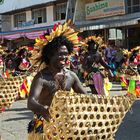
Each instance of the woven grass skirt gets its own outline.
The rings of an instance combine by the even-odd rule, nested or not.
[[[6,79],[0,78],[0,108],[6,107],[10,107],[11,105],[15,100],[17,98],[20,86],[23,81],[23,79],[27,76],[23,75],[21,76],[17,76],[10,78],[4,78]]]
[[[134,96],[128,97],[129,96],[108,97],[97,95],[85,95],[81,94],[79,95],[65,91],[58,91],[55,95],[53,99],[52,103],[50,107],[50,113],[51,117],[50,122],[46,122],[44,125],[44,133],[41,134],[39,139],[35,139],[35,138],[38,134],[33,133],[33,132],[29,135],[29,139],[32,140],[113,140],[116,132],[124,117],[127,111],[128,111],[135,99],[135,97]]]

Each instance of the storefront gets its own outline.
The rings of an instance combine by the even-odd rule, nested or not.
[[[136,46],[140,46],[140,24],[136,25],[138,26],[129,27],[126,31],[127,35],[126,33],[127,37],[126,35],[126,40],[129,46],[129,50],[130,49]]]
[[[15,30],[17,31],[4,32],[0,33],[0,40],[2,45],[3,43],[5,47],[6,46],[11,49],[12,46],[12,48],[14,47],[18,47],[26,45],[30,45],[32,44],[33,46],[35,38],[37,38],[39,36],[46,34],[51,27],[52,29],[52,26],[46,26],[48,27],[43,27],[35,28],[24,30]]]
[[[139,35],[140,19],[140,14],[139,12],[130,14],[127,13],[127,7],[125,1],[126,0],[108,0],[104,1],[92,2],[89,0],[87,4],[84,0],[81,2],[81,0],[77,1],[75,17],[75,23],[77,27],[82,31],[80,32],[88,32],[85,34],[92,33],[98,35],[102,35],[104,38],[105,42],[108,42],[109,40],[114,41],[114,43],[118,46],[119,46],[130,49],[138,45],[140,45]],[[79,7],[81,11],[76,10],[78,9]]]

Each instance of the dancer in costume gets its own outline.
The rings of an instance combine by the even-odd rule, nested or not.
[[[17,57],[15,61],[16,61],[16,66],[15,70],[21,72],[25,72],[31,65],[31,64],[28,58],[29,54],[27,48],[23,47],[24,48],[20,48],[17,54]]]
[[[14,52],[10,53],[12,52],[8,53],[4,55],[3,54],[4,66],[3,73],[4,71],[4,77],[7,78],[15,76],[15,71],[16,61],[15,63],[16,56]]]
[[[140,59],[139,55],[140,57],[140,46],[137,47],[131,50],[132,53],[131,54],[129,61],[128,71],[127,72],[126,71],[127,75],[131,75],[126,77],[129,81],[128,82],[128,94],[133,94],[137,96],[138,97],[140,97],[140,78],[139,71]]]
[[[100,70],[101,66],[102,66],[109,70],[109,69],[113,69],[108,65],[106,64],[104,60],[103,60],[101,55],[98,53],[98,49],[99,45],[96,37],[94,36],[90,37],[89,36],[86,40],[88,46],[87,53],[86,53],[84,58],[85,58],[83,63],[83,67],[87,73],[87,76],[85,78],[85,84],[90,87],[90,88],[92,92],[92,94],[104,94],[104,78],[102,73],[101,75],[101,68]]]
[[[128,80],[126,79],[125,72],[127,70],[129,63],[129,59],[130,51],[129,51],[126,49],[122,49],[120,53],[120,49],[117,56],[116,54],[116,60],[117,67],[116,72],[117,70],[117,77],[120,79],[122,90],[127,90],[128,86],[127,88],[128,84]],[[117,59],[118,56],[119,58],[120,59]],[[119,60],[118,62],[117,60],[118,60]]]
[[[75,73],[65,68],[65,64],[67,60],[68,56],[72,51],[73,50],[73,46],[78,44],[79,43],[78,39],[77,32],[68,25],[70,24],[66,22],[63,25],[59,24],[54,28],[50,34],[51,35],[46,35],[43,39],[41,38],[36,39],[37,43],[36,42],[36,46],[40,46],[40,48],[42,48],[41,54],[39,59],[41,63],[45,62],[46,66],[45,68],[38,72],[36,76],[34,77],[29,95],[28,102],[28,108],[34,112],[36,114],[34,118],[29,124],[28,130],[29,134],[29,139],[33,139],[36,140],[35,135],[40,134],[41,139],[45,139],[43,135],[43,127],[44,119],[49,121],[49,107],[51,104],[54,95],[56,91],[61,90],[71,91],[69,90],[73,89],[75,92],[80,93],[86,93],[80,82],[80,81]],[[31,134],[34,134],[34,138],[32,137],[33,135]]]
[[[122,50],[123,54],[123,58],[121,62],[119,62],[119,66],[120,65],[118,69],[117,68],[118,73],[118,77],[119,76],[121,81],[122,89],[128,89],[128,95],[131,94],[133,94],[137,96],[138,97],[140,97],[140,77],[138,71],[139,60],[138,58],[139,54],[139,50],[140,48],[138,47],[137,47],[133,49],[129,52],[128,50]]]

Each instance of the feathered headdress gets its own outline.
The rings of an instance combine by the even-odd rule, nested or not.
[[[102,37],[98,36],[90,36],[86,38],[85,39],[85,43],[86,43],[92,40],[96,42],[96,43],[100,45],[104,42],[103,41]]]
[[[131,48],[131,52],[140,50],[140,46],[138,46],[132,49]]]
[[[28,52],[28,46],[21,46],[23,47],[19,47],[16,51],[16,53],[19,53],[22,49],[26,49]]]
[[[88,37],[87,37],[81,41],[85,42],[83,43],[82,44],[82,45],[87,52],[88,45],[88,42],[93,41],[97,44],[99,45],[99,49],[103,43],[103,38],[99,36],[90,36]]]
[[[35,42],[35,47],[38,47],[36,48],[41,49],[55,38],[59,36],[64,36],[75,46],[79,45],[78,32],[79,31],[76,31],[73,27],[72,29],[72,24],[70,19],[69,21],[68,21],[63,24],[57,23],[59,24],[55,24],[53,28],[49,34],[50,35],[41,36],[35,39],[36,43]]]
[[[132,52],[128,51],[128,49],[123,49],[122,51],[124,55],[125,55],[129,56],[131,53]]]
[[[0,44],[0,53],[1,55],[7,52],[5,52],[5,48],[3,48]]]
[[[50,42],[51,42],[57,37],[62,36],[66,37],[68,41],[70,41],[73,45],[74,46],[81,46],[81,43],[80,43],[78,35],[79,31],[76,30],[73,25],[71,21],[72,20],[67,20],[69,21],[65,22],[62,24],[59,23],[54,25],[54,27],[50,30],[51,31],[46,34],[48,35],[39,36],[39,37],[35,39],[34,52],[37,52],[32,57],[35,61],[36,64],[41,63],[39,64],[40,66],[44,63],[41,62],[41,54],[42,56],[41,51],[42,51],[44,47],[48,47],[46,45]]]

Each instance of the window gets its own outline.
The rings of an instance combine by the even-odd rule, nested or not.
[[[21,13],[14,15],[14,27],[22,27],[23,23],[27,22],[26,21],[26,13]]]
[[[129,0],[127,1],[128,9],[128,13],[131,13],[140,12],[140,0]]]
[[[140,6],[138,4],[137,6],[133,6],[133,10],[132,8],[133,13],[138,12],[140,12]]]
[[[133,5],[139,5],[139,3],[140,5],[139,0],[133,0]]]
[[[127,5],[129,6],[133,5],[131,3],[131,0],[128,0]]]
[[[74,14],[75,10],[76,0],[71,0],[68,4],[68,8],[67,11],[68,9],[67,13],[68,11],[67,16],[66,18],[69,19],[73,19]]]
[[[47,21],[46,18],[46,8],[42,8],[44,9],[38,9],[32,10],[32,18],[35,22],[35,24],[45,23]]]
[[[111,28],[113,29],[109,29],[109,39],[112,40],[121,39],[121,41],[123,37],[122,36],[122,29],[121,29]]]
[[[56,4],[56,6],[54,8],[54,12],[55,16],[54,14],[54,20],[64,20],[66,17],[66,13],[67,3],[64,3],[60,4]]]

